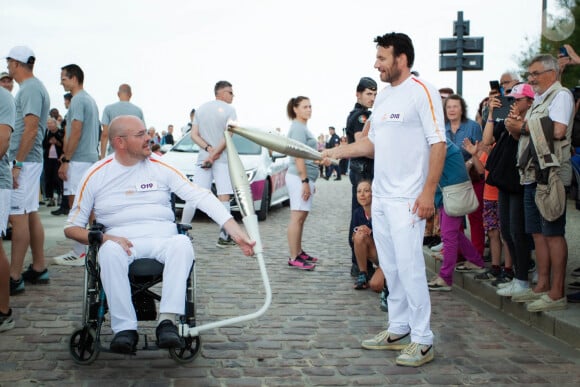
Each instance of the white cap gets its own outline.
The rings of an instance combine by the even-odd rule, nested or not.
[[[23,46],[16,46],[11,49],[9,53],[6,57],[7,58],[13,59],[22,63],[26,63],[33,64],[35,59],[35,55],[33,51],[29,47]]]

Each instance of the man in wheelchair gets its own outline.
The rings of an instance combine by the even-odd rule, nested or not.
[[[206,213],[230,235],[246,256],[253,255],[254,243],[210,191],[196,186],[177,170],[164,162],[150,151],[149,138],[143,121],[134,116],[121,116],[110,122],[109,137],[114,153],[94,164],[83,177],[64,230],[66,237],[88,245],[88,232],[86,226],[93,210],[97,222],[105,226],[98,257],[101,270],[101,281],[107,298],[111,319],[111,327],[115,335],[111,343],[111,351],[122,353],[134,353],[138,341],[136,313],[131,301],[131,290],[128,275],[129,265],[136,259],[153,258],[164,264],[161,302],[159,308],[159,322],[156,330],[157,344],[159,348],[177,348],[185,345],[175,325],[176,316],[185,314],[186,283],[194,260],[194,249],[187,235],[178,234],[174,221],[170,195],[172,191],[184,200],[189,201]]]

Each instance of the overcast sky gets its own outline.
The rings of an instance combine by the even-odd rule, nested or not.
[[[293,96],[304,95],[310,97],[314,113],[308,125],[314,133],[326,133],[328,125],[334,125],[341,134],[347,116],[355,101],[355,88],[360,77],[369,76],[379,81],[378,72],[373,68],[376,50],[373,39],[378,35],[394,31],[407,33],[413,40],[416,53],[415,68],[426,81],[438,87],[456,87],[456,72],[439,72],[439,38],[452,37],[452,26],[459,10],[470,23],[470,36],[485,38],[484,71],[464,72],[463,94],[469,104],[469,116],[473,119],[479,102],[488,92],[490,79],[498,79],[504,70],[517,69],[517,59],[521,51],[526,51],[526,38],[537,41],[541,26],[541,0],[422,0],[408,1],[374,0],[359,1],[321,0],[268,1],[264,0],[223,0],[201,1],[169,0],[102,0],[89,2],[80,0],[3,0],[0,26],[1,48],[4,57],[14,45],[29,45],[37,55],[35,72],[49,90],[52,106],[64,111],[60,81],[60,67],[72,63],[79,64],[85,73],[85,88],[95,99],[101,112],[106,105],[117,101],[116,91],[120,83],[129,83],[133,89],[133,102],[143,108],[147,126],[155,126],[159,132],[172,123],[177,129],[187,123],[190,109],[214,98],[213,87],[217,80],[229,80],[233,85],[239,122],[265,128],[281,127],[285,133],[290,124],[285,114],[286,102]]]

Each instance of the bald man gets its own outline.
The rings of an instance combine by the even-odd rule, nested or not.
[[[103,159],[107,154],[111,153],[112,149],[111,146],[107,147],[109,140],[109,126],[112,120],[117,117],[123,115],[128,115],[135,116],[144,121],[142,109],[130,102],[132,95],[132,90],[129,84],[120,84],[117,95],[119,99],[118,102],[108,105],[104,109],[101,121],[102,127],[102,131],[100,141],[100,158]]]
[[[89,231],[85,228],[92,210],[97,222],[106,226],[99,253],[99,263],[101,267],[101,277],[111,314],[111,326],[115,336],[111,344],[111,351],[123,353],[133,353],[138,340],[136,315],[131,300],[131,290],[128,278],[128,267],[134,260],[152,257],[164,264],[162,296],[159,309],[159,323],[156,331],[158,346],[162,348],[182,347],[184,343],[175,325],[176,316],[184,314],[186,283],[194,258],[194,253],[189,237],[177,233],[170,202],[172,191],[183,199],[194,203],[230,234],[245,255],[252,255],[254,244],[210,190],[204,189],[191,183],[184,175],[166,164],[156,155],[152,154],[149,144],[150,138],[143,122],[135,116],[120,116],[113,120],[109,128],[109,136],[114,153],[93,165],[84,176],[65,227],[65,236],[87,245]]]

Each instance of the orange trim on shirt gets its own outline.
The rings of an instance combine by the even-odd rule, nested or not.
[[[430,110],[432,115],[433,122],[440,139],[445,141],[445,135],[442,135],[442,134],[437,123],[437,121],[434,109],[433,102],[428,89],[425,84],[418,79],[413,77],[412,80],[419,84],[424,90],[426,93],[429,103]]]
[[[73,215],[71,219],[74,223],[74,218],[79,214],[80,210],[80,204],[82,200],[83,196],[84,189],[85,189],[88,182],[93,175],[102,168],[113,160],[113,158],[111,157],[93,170],[87,177],[79,192],[78,196],[77,205],[77,209],[75,213]]]
[[[185,180],[189,183],[192,184],[192,182],[182,173],[179,170],[172,166],[158,159],[153,158],[149,158],[149,161],[158,163],[163,166],[171,170],[176,173]]]

